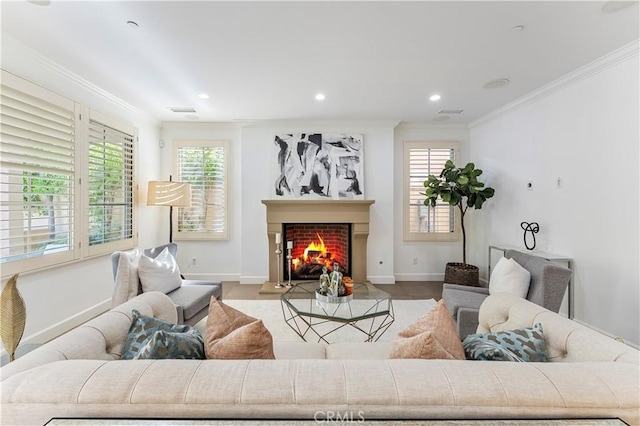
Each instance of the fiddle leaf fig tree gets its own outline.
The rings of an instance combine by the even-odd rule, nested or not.
[[[430,175],[424,183],[426,198],[423,203],[427,206],[435,207],[438,199],[452,206],[457,206],[460,212],[461,227],[463,240],[463,264],[466,265],[466,246],[465,215],[469,207],[476,209],[481,209],[485,201],[494,196],[494,189],[486,186],[477,179],[483,173],[481,169],[476,169],[474,163],[469,163],[463,168],[456,167],[452,161],[448,160],[439,176]]]

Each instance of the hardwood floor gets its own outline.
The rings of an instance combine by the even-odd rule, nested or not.
[[[379,284],[375,286],[391,295],[392,299],[398,300],[431,299],[439,300],[442,295],[442,281],[403,281],[392,284]],[[248,300],[276,300],[280,298],[280,294],[259,294],[262,284],[239,284],[239,282],[229,281],[223,283],[223,300],[227,299]]]

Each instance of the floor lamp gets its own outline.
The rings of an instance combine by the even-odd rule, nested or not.
[[[191,207],[191,194],[190,185],[186,183],[171,181],[171,177],[169,181],[149,181],[148,186],[148,191],[147,206],[170,206],[169,235],[169,242],[172,243],[173,217],[173,207]]]

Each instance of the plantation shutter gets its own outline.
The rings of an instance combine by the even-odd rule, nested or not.
[[[195,142],[177,142],[175,157],[178,180],[189,184],[191,188],[191,206],[176,208],[177,220],[176,239],[228,239],[227,208],[227,156],[228,150],[226,142],[206,141],[197,141]]]
[[[455,161],[455,147],[450,143],[419,143],[406,143],[405,150],[405,172],[407,181],[405,191],[406,196],[405,239],[440,239],[445,240],[450,239],[456,232],[454,208],[447,203],[440,202],[434,207],[424,205],[425,195],[424,181],[431,175],[439,176],[448,160]]]
[[[88,243],[92,254],[113,251],[114,248],[134,245],[134,151],[135,129],[121,128],[116,124],[92,111],[88,126],[88,194],[89,200],[88,223]]]
[[[0,140],[1,144],[0,197],[1,202],[0,213],[0,260],[3,270],[3,275],[38,268],[73,259],[76,236],[75,232],[76,158],[76,103],[6,72],[2,71],[0,110]]]

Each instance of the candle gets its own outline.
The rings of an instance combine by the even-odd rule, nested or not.
[[[293,242],[291,241],[287,241],[287,249],[292,249],[293,247]]]
[[[275,236],[275,242],[276,244],[280,244],[281,242],[281,233],[276,233]]]

